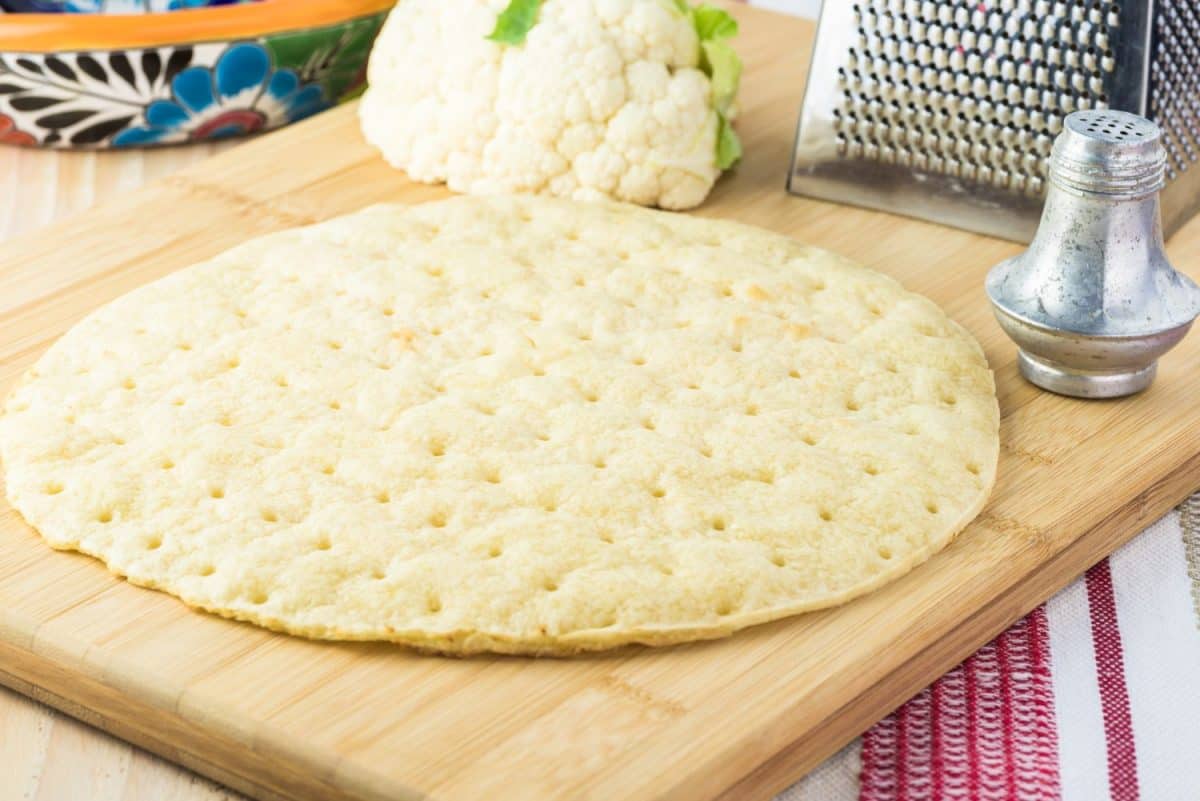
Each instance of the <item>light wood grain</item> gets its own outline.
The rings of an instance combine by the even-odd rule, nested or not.
[[[1192,337],[1162,362],[1158,384],[1141,396],[1118,402],[1084,403],[1037,392],[1017,377],[1013,348],[996,327],[981,289],[986,268],[1017,250],[1013,245],[894,216],[789,197],[782,188],[812,25],[739,8],[748,63],[741,128],[748,156],[698,213],[746,220],[848,254],[934,298],[979,338],[997,375],[1002,415],[1000,480],[985,512],[950,548],[893,585],[844,607],[759,627],[727,640],[661,650],[631,649],[570,660],[430,659],[387,645],[311,643],[192,612],[167,596],[116,582],[94,560],[50,552],[6,507],[0,506],[0,681],[260,798],[353,799],[766,799],[1164,512],[1200,483],[1200,407],[1195,402],[1200,338]],[[0,261],[0,387],[15,379],[59,333],[93,307],[135,286],[255,235],[388,200],[420,201],[445,192],[413,184],[385,166],[360,139],[351,108],[344,108],[225,153],[87,217],[9,245]],[[1177,265],[1198,264],[1200,227],[1193,223],[1169,244]]]
[[[153,798],[175,801],[237,801],[238,795],[186,770],[7,689],[0,689],[0,801],[146,801]],[[201,161],[235,143],[140,151],[76,153],[0,147],[0,242],[87,210],[97,202],[119,197],[150,181]]]
[[[147,801],[151,799],[178,801],[238,801],[239,796],[205,779],[15,693],[5,690],[0,703],[0,801]]]
[[[224,143],[219,145],[203,144],[136,152],[74,152],[44,151],[7,146],[0,148],[0,241],[41,228],[90,208],[100,200],[119,198],[147,182],[203,161],[215,153],[230,147],[235,143]]]

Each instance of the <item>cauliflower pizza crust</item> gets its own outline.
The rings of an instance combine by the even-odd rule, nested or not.
[[[392,163],[420,182],[445,183],[455,191],[479,194],[510,192],[545,193],[582,200],[611,199],[675,209],[701,204],[720,173],[715,158],[719,122],[710,83],[700,67],[701,50],[696,31],[674,0],[544,0],[537,21],[521,47],[506,46],[486,39],[507,0],[404,0],[391,12],[374,47],[369,67],[369,88],[360,105],[363,134]]]
[[[90,315],[50,348],[10,397],[0,421],[0,444],[10,501],[52,546],[94,554],[119,574],[219,614],[314,638],[389,640],[435,651],[549,654],[722,636],[745,626],[846,601],[901,575],[942,547],[979,512],[993,482],[998,452],[998,414],[992,377],[977,343],[929,301],[845,259],[748,226],[620,206],[515,197],[463,198],[413,207],[380,206],[317,225],[266,236],[132,292]]]

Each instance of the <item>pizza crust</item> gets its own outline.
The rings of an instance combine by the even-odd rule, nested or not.
[[[976,342],[929,301],[837,256],[747,226],[627,207],[527,197],[460,198],[413,207],[381,206],[321,224],[269,235],[141,288],[96,311],[54,344],[7,401],[0,436],[9,500],[52,546],[96,555],[118,574],[218,614],[313,638],[393,641],[432,651],[550,654],[723,636],[746,626],[847,601],[900,576],[947,544],[980,510],[995,480],[999,415],[992,376]]]

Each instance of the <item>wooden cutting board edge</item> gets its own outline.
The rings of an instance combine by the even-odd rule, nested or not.
[[[54,646],[9,614],[0,617],[0,684],[261,801],[285,801],[297,797],[317,797],[331,801],[419,801],[430,797],[407,787],[399,797],[395,783],[356,766],[326,759],[319,751],[306,749],[301,743],[272,736],[266,729],[247,732],[212,698],[197,699],[189,708],[207,710],[202,721],[181,711],[183,691],[129,664],[99,664],[89,659],[89,646],[65,647],[62,635],[55,635]],[[1041,602],[1067,584],[1193,492],[1200,472],[1199,452],[1148,486],[1130,503],[1122,506],[932,645],[919,662],[903,663],[802,736],[725,788],[705,787],[704,794],[722,801],[767,797],[784,789],[927,685],[929,675],[948,671]],[[703,773],[690,770],[682,783],[661,797],[692,800],[698,788],[691,785]],[[200,755],[215,752],[230,756],[217,762]]]
[[[1199,452],[1140,493],[1131,503],[1118,509],[941,638],[923,653],[920,665],[910,659],[828,717],[806,735],[796,739],[716,797],[714,801],[738,801],[772,795],[782,791],[886,715],[929,685],[929,676],[945,674],[1043,602],[1030,599],[1048,599],[1195,492],[1200,476]]]
[[[238,725],[238,717],[210,697],[184,708],[184,689],[126,663],[101,664],[89,658],[90,651],[83,641],[70,642],[57,633],[52,647],[9,615],[0,620],[0,684],[84,722],[261,801],[290,801],[298,797],[327,799],[331,801],[418,801],[428,796],[411,789],[398,796],[395,783],[376,777],[365,770],[332,760],[298,742],[276,737],[264,728],[249,731]],[[24,647],[12,644],[18,640],[30,643]],[[219,754],[215,760],[202,754]],[[202,719],[195,713],[203,708]]]

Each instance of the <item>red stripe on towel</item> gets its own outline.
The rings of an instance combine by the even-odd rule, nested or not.
[[[1057,801],[1060,791],[1047,621],[1044,608],[1039,608],[867,732],[863,738],[860,801]]]
[[[1104,560],[1093,567],[1085,575],[1093,644],[1106,742],[1110,795],[1111,801],[1137,801],[1139,797],[1135,746],[1132,727],[1130,704],[1124,669],[1123,650],[1119,628],[1111,571],[1108,560]]]

